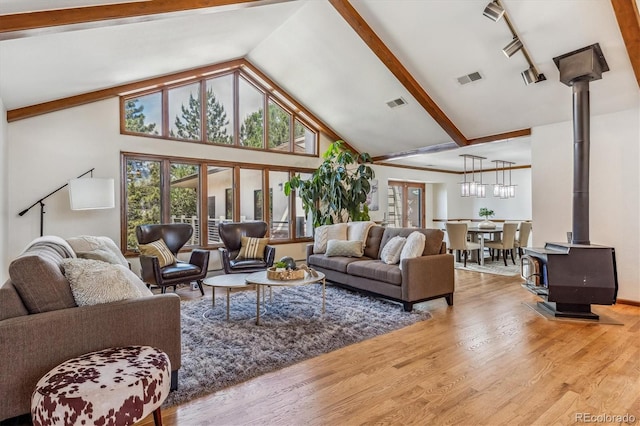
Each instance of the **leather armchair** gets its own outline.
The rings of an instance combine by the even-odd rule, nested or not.
[[[275,255],[275,247],[266,245],[263,259],[236,259],[241,248],[241,239],[243,236],[247,237],[262,238],[266,235],[268,227],[266,222],[260,221],[254,222],[228,222],[219,224],[219,235],[225,247],[219,249],[224,270],[226,274],[241,273],[247,273],[261,271],[273,266]]]
[[[178,261],[174,264],[161,268],[157,257],[141,255],[140,259],[142,278],[145,283],[161,287],[161,292],[165,293],[167,286],[174,286],[174,290],[178,284],[196,281],[203,296],[204,292],[201,281],[206,277],[210,255],[209,250],[193,249],[189,262]],[[136,227],[136,236],[139,244],[147,244],[162,239],[175,257],[178,252],[189,240],[193,233],[193,229],[189,224],[179,223],[171,224],[158,224],[140,225]]]

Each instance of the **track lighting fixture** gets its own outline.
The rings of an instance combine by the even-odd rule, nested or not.
[[[516,30],[500,0],[494,0],[488,4],[483,13],[486,16],[494,21],[497,21],[503,17],[513,37],[512,41],[501,51],[508,57],[510,57],[520,50],[522,52],[529,66],[529,68],[521,73],[521,75],[526,85],[546,80],[546,76],[538,71]]]
[[[493,1],[488,4],[484,10],[483,15],[496,22],[504,15],[505,11],[501,5],[494,1]]]

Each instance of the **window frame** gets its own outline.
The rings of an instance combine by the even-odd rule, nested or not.
[[[214,249],[222,247],[221,243],[209,241],[208,222],[208,198],[210,197],[208,185],[208,167],[222,167],[231,169],[233,176],[232,188],[233,200],[233,221],[240,221],[240,194],[243,188],[240,173],[240,169],[253,169],[262,171],[263,211],[263,219],[268,225],[268,236],[271,244],[286,244],[313,241],[313,236],[297,237],[295,191],[288,196],[289,210],[289,225],[290,229],[288,238],[272,239],[270,233],[271,225],[268,212],[268,207],[271,200],[269,193],[269,172],[287,172],[290,178],[294,175],[300,173],[313,173],[314,169],[289,166],[280,166],[268,164],[242,163],[227,161],[160,155],[130,152],[121,152],[120,156],[121,168],[120,188],[121,200],[121,246],[124,254],[134,256],[140,254],[135,250],[129,249],[127,241],[128,213],[127,170],[127,162],[131,160],[140,161],[160,161],[160,207],[161,223],[170,223],[170,165],[173,163],[195,165],[199,168],[198,222],[208,226],[199,226],[198,244],[184,247],[181,251],[189,251],[195,248]]]
[[[314,123],[314,119],[308,117],[308,112],[300,105],[278,88],[272,87],[272,83],[265,81],[260,72],[250,67],[245,63],[225,68],[222,63],[218,70],[170,81],[172,76],[153,80],[153,87],[146,87],[136,91],[131,91],[120,96],[120,133],[126,135],[157,138],[166,140],[240,149],[256,150],[290,155],[320,157],[319,153],[321,126]],[[233,116],[233,142],[229,144],[224,144],[207,141],[206,98],[207,80],[232,74],[232,85],[233,111],[227,113]],[[168,100],[170,90],[190,85],[195,83],[199,83],[200,101],[200,139],[183,139],[169,136],[170,122]],[[241,146],[239,130],[241,126],[239,114],[239,79],[243,79],[249,84],[264,94],[263,103],[263,147]],[[155,93],[161,93],[161,105],[162,111],[159,135],[134,132],[126,129],[125,114],[127,101]],[[269,148],[269,102],[274,103],[290,116],[289,145],[287,150]],[[315,135],[314,153],[296,152],[294,130],[296,119]]]

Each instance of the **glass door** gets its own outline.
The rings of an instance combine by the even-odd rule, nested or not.
[[[396,181],[389,181],[388,186],[388,226],[395,227],[408,227],[419,228],[424,227],[425,219],[425,210],[424,201],[425,185],[421,183]]]

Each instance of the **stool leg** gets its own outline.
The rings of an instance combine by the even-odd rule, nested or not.
[[[154,422],[155,426],[162,426],[162,421],[161,408],[159,407],[153,412]]]

